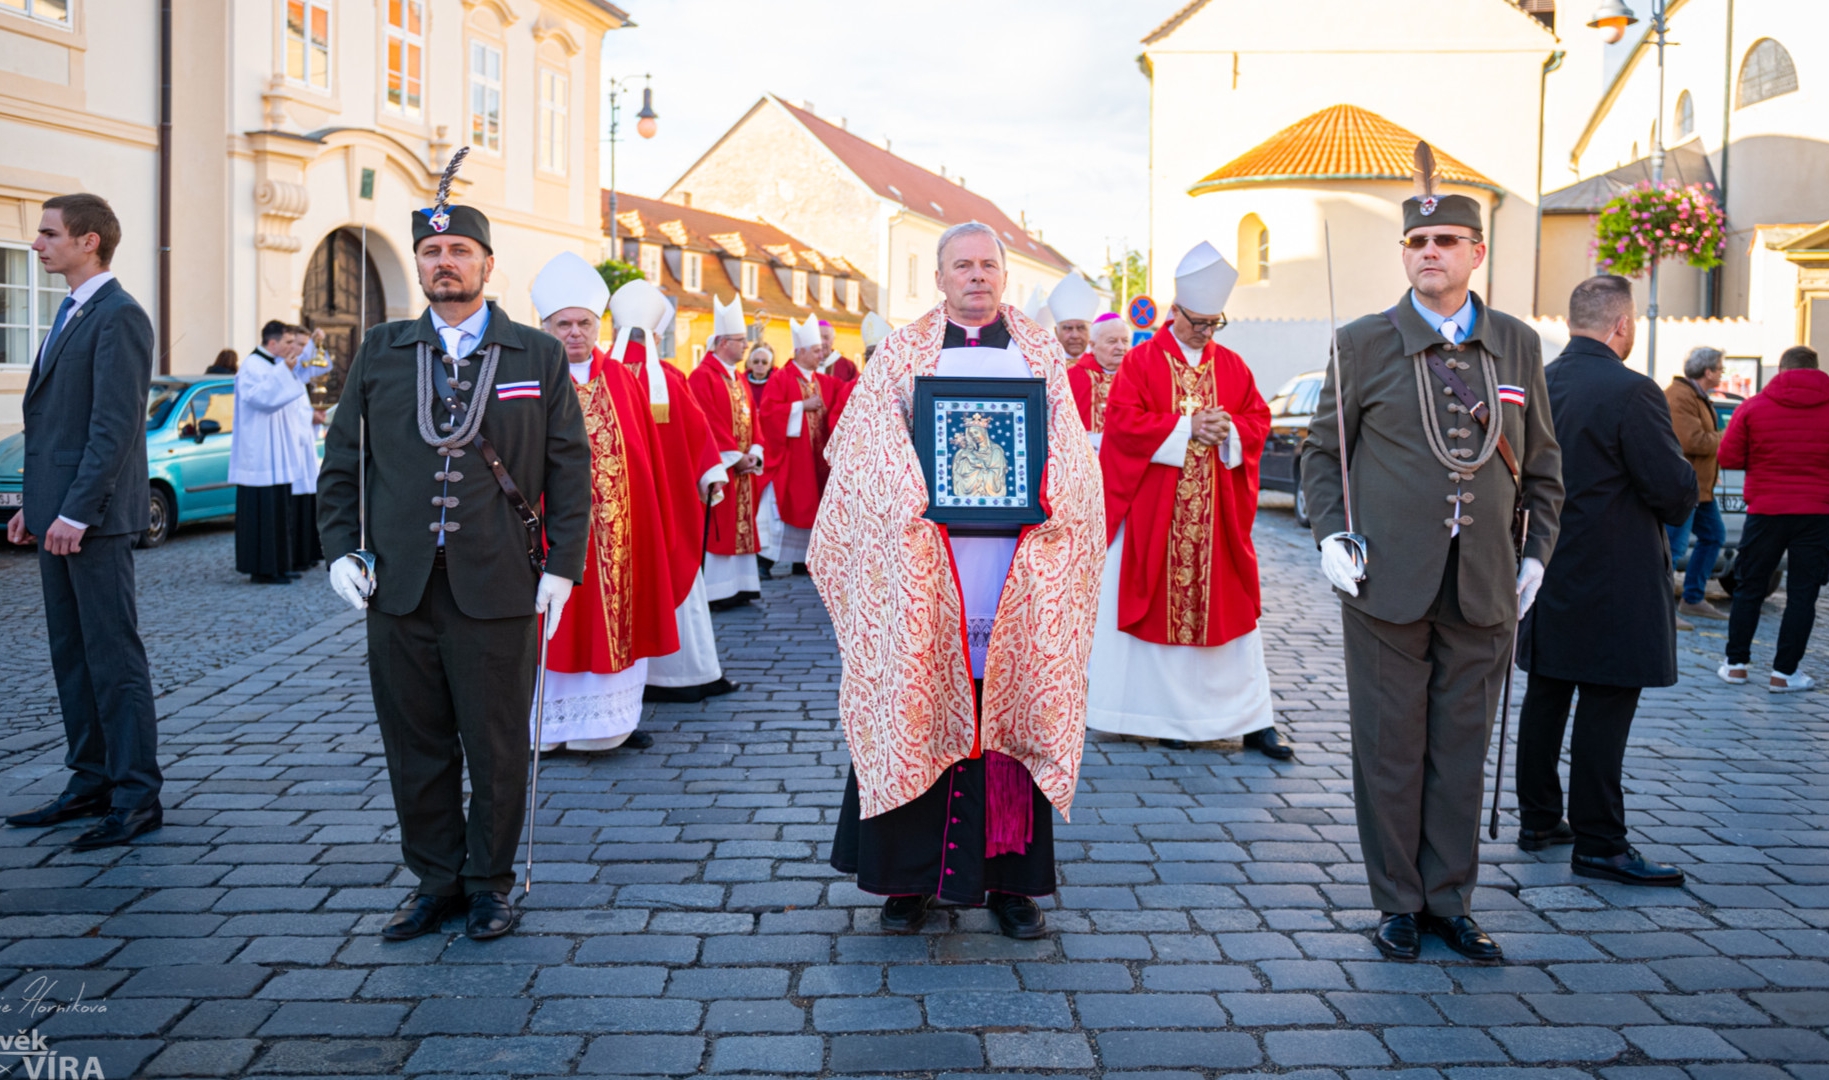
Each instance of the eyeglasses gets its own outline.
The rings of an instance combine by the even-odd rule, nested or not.
[[[1181,318],[1185,327],[1196,332],[1210,333],[1224,328],[1228,323],[1227,317],[1223,313],[1214,319],[1196,319],[1178,304],[1173,307]]]
[[[1424,234],[1400,239],[1400,245],[1411,250],[1423,250],[1433,242],[1440,250],[1451,250],[1463,242],[1478,243],[1476,238],[1459,236],[1454,234]]]

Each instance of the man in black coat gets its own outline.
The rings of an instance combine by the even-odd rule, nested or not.
[[[1547,390],[1562,458],[1565,498],[1555,552],[1536,604],[1521,626],[1519,665],[1531,674],[1519,723],[1516,776],[1521,824],[1518,845],[1528,851],[1572,842],[1574,874],[1631,884],[1678,886],[1685,880],[1681,870],[1649,862],[1627,843],[1622,787],[1623,757],[1641,689],[1677,683],[1673,600],[1665,526],[1684,522],[1697,501],[1696,477],[1673,433],[1667,400],[1654,381],[1623,366],[1635,338],[1635,313],[1628,280],[1604,274],[1577,285],[1570,302],[1571,343],[1546,371]],[[1558,761],[1572,698],[1578,696],[1572,739],[1568,821],[1564,821]]]
[[[46,271],[62,274],[70,287],[35,362],[24,397],[24,506],[7,524],[13,544],[40,543],[39,560],[53,664],[66,731],[66,765],[72,772],[63,794],[44,806],[6,818],[11,826],[39,827],[99,814],[104,820],[71,842],[75,851],[119,845],[162,825],[156,720],[146,652],[138,632],[132,544],[149,525],[150,500],[145,427],[154,338],[149,318],[107,269],[120,238],[119,220],[104,199],[84,193],[47,200],[34,247]]]
[[[368,332],[348,371],[319,479],[318,519],[332,587],[355,607],[366,610],[371,685],[407,867],[418,879],[415,893],[382,929],[383,939],[398,941],[437,931],[446,915],[467,908],[466,934],[478,941],[509,933],[518,917],[509,899],[527,792],[532,704],[541,632],[550,638],[574,583],[583,578],[591,503],[590,446],[561,343],[539,330],[519,325],[482,294],[494,264],[488,219],[472,207],[439,204],[413,212],[414,261],[429,308],[416,319],[385,323]],[[544,574],[530,562],[529,535],[495,464],[545,526]],[[466,813],[463,782],[467,771],[471,793]]]

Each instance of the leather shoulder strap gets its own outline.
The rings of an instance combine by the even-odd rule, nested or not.
[[[486,437],[478,433],[473,442],[513,508],[520,517],[528,537],[528,555],[536,572],[544,572],[544,555],[541,549],[540,540],[542,523],[538,513],[514,482],[500,456]]]
[[[1434,347],[1424,350],[1423,356],[1427,367],[1452,393],[1466,411],[1485,427],[1490,427],[1492,414],[1488,405],[1474,394],[1464,381],[1441,357]],[[1507,467],[1515,483],[1521,487],[1521,474],[1517,460],[1506,436],[1501,432],[1498,439],[1497,451]],[[1384,315],[1400,333],[1394,308],[1385,310]]]

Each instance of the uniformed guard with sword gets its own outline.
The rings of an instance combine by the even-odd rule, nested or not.
[[[481,294],[493,267],[489,221],[476,209],[447,202],[462,150],[447,167],[433,205],[411,215],[418,280],[431,307],[417,319],[385,323],[368,332],[353,362],[327,440],[319,491],[319,524],[333,588],[354,606],[366,609],[371,685],[407,867],[420,879],[414,894],[381,931],[390,941],[438,930],[445,916],[468,908],[466,933],[478,941],[505,935],[517,920],[510,896],[529,780],[528,724],[543,638],[551,634],[573,585],[583,574],[591,497],[589,444],[561,344],[542,332],[519,325]],[[466,815],[463,787],[466,766],[472,791]]]
[[[1334,359],[1303,449],[1301,475],[1325,574],[1341,595],[1357,826],[1373,903],[1383,915],[1372,940],[1387,958],[1414,960],[1428,931],[1471,960],[1498,962],[1502,952],[1473,919],[1485,758],[1510,663],[1517,619],[1533,600],[1555,540],[1563,489],[1537,334],[1525,323],[1487,307],[1467,286],[1486,256],[1480,204],[1466,195],[1436,193],[1433,154],[1418,144],[1418,195],[1403,202],[1403,264],[1412,288],[1394,307],[1338,328]],[[1529,516],[1520,556],[1512,535],[1522,511]]]

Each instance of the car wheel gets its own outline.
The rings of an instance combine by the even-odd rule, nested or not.
[[[149,549],[161,546],[166,542],[175,526],[176,513],[171,495],[158,485],[151,487],[149,526],[141,535],[137,546],[143,549]]]
[[[1294,516],[1297,524],[1305,528],[1311,525],[1305,494],[1298,469],[1294,477]]]

